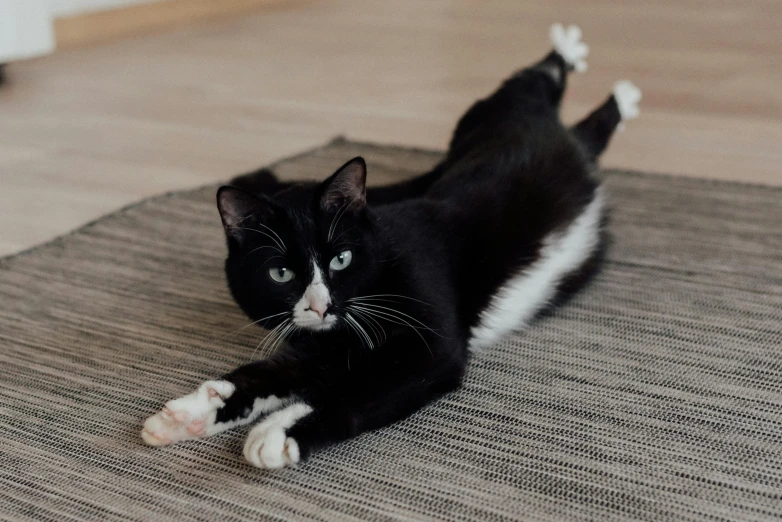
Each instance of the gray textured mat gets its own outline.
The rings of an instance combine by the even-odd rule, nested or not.
[[[248,361],[263,331],[248,329],[229,339],[224,336],[247,323],[226,292],[222,271],[224,244],[212,187],[151,199],[117,212],[52,243],[0,261],[0,518],[40,520],[285,519],[353,520],[386,519],[502,520],[507,519],[699,518],[762,519],[782,514],[782,190],[617,172],[604,173],[613,210],[612,241],[605,270],[585,292],[520,335],[474,356],[465,388],[399,424],[320,453],[296,469],[268,473],[247,466],[240,455],[244,429],[167,448],[148,448],[139,441],[140,423],[166,400],[191,391],[198,383]],[[437,161],[436,153],[339,141],[279,164],[285,176],[324,176],[355,154],[368,158],[371,179],[385,181],[420,171]]]

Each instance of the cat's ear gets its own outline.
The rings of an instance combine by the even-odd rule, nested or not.
[[[217,205],[226,234],[240,243],[243,243],[247,230],[252,227],[251,222],[256,221],[265,222],[273,213],[272,203],[265,197],[260,197],[238,188],[229,186],[222,186],[217,193]]]
[[[361,157],[356,157],[345,164],[326,180],[322,183],[322,191],[320,199],[320,205],[322,210],[337,210],[343,208],[357,212],[366,206],[366,180],[367,172],[365,160]]]

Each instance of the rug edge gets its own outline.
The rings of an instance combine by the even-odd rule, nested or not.
[[[122,214],[146,203],[161,200],[182,194],[199,191],[209,187],[217,187],[228,182],[242,173],[231,176],[224,181],[201,185],[186,189],[173,190],[141,199],[101,215],[65,233],[17,252],[0,257],[0,264],[4,264],[17,258],[32,254],[36,251],[59,243],[70,237],[94,226],[105,219]],[[334,145],[343,144],[353,144],[362,146],[431,154],[444,154],[445,151],[432,148],[393,144],[355,139],[339,134],[324,143],[278,159],[260,168],[267,168],[272,169],[279,164],[294,160]],[[767,185],[760,183],[746,182],[697,177],[665,173],[645,172],[631,169],[609,168],[602,169],[598,171],[604,173],[618,172],[636,177],[652,177],[676,180],[683,180],[714,185],[732,186],[759,189],[769,189],[782,193],[782,186]]]

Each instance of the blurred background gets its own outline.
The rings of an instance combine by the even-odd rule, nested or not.
[[[477,98],[490,93],[505,76],[549,52],[548,27],[555,22],[579,24],[591,49],[587,74],[573,75],[563,108],[563,120],[571,123],[604,99],[617,79],[629,78],[643,89],[642,116],[613,138],[603,166],[782,186],[782,3],[778,0],[726,1],[719,0],[607,1],[559,0],[0,0],[0,62],[4,80],[0,90],[0,256],[26,249],[146,196],[219,181],[321,143],[338,134],[359,140],[443,149],[458,116]],[[324,177],[338,165],[323,165]]]

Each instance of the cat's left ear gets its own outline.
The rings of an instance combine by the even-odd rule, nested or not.
[[[334,211],[344,207],[355,212],[361,210],[366,207],[366,182],[367,170],[365,160],[361,157],[356,157],[345,164],[330,177],[323,182],[320,203],[321,209]]]
[[[217,204],[226,234],[230,238],[234,239],[240,244],[244,243],[246,229],[251,227],[248,221],[252,219],[263,222],[269,219],[273,212],[273,205],[263,196],[259,197],[244,190],[229,186],[222,186],[217,193]]]

